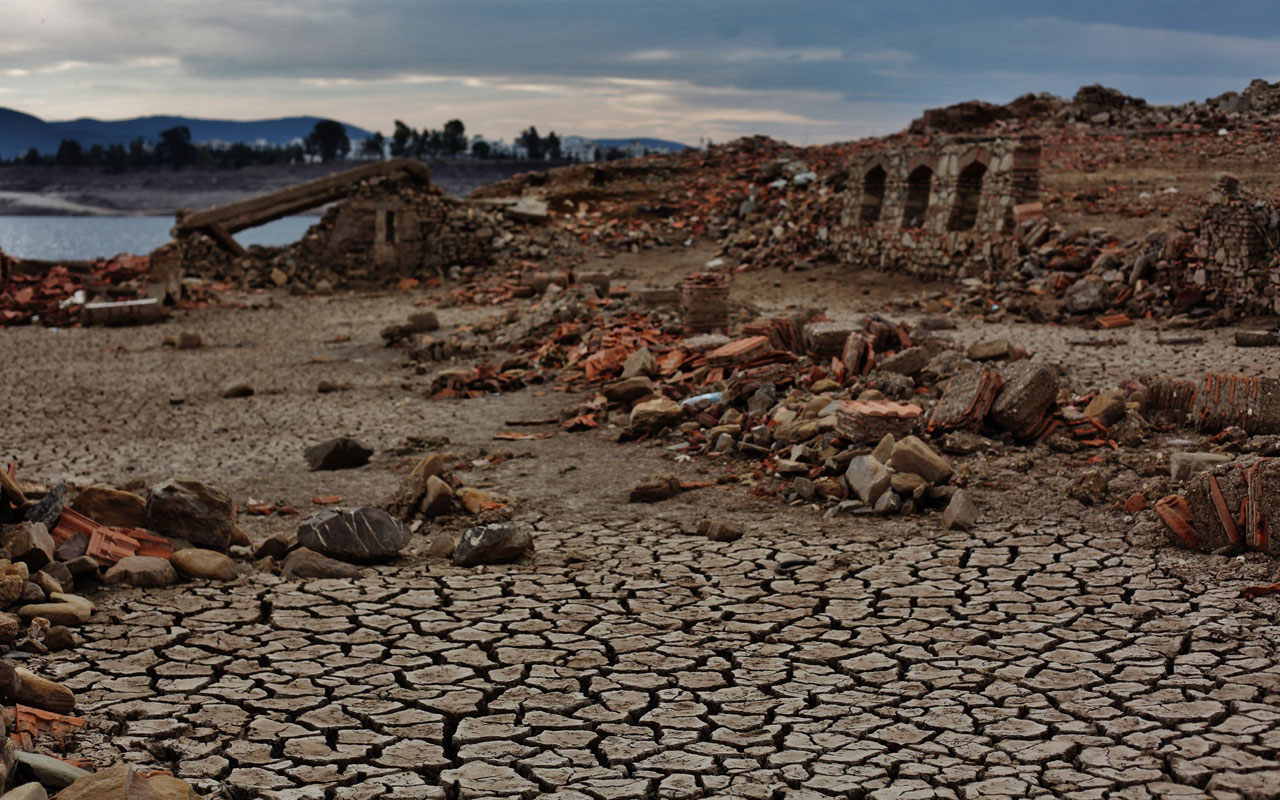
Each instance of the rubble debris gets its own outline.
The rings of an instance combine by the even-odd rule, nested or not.
[[[1004,367],[1002,386],[989,412],[991,421],[1006,430],[1019,434],[1025,434],[1033,430],[1041,421],[1058,398],[1058,371],[1051,366],[1025,361]]]
[[[342,436],[306,448],[304,455],[312,471],[349,469],[362,466],[368,463],[374,451],[353,438]]]
[[[727,328],[729,311],[728,301],[729,289],[723,277],[708,273],[699,273],[688,277],[681,283],[681,294],[680,307],[686,334],[706,333]]]

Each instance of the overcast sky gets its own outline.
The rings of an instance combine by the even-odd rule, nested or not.
[[[791,0],[455,0],[0,0],[0,104],[53,120],[87,116],[111,119],[160,113],[242,119],[314,113],[389,133],[396,118],[416,127],[441,127],[448,118],[461,118],[470,132],[510,140],[526,125],[594,137],[648,135],[694,143],[760,132],[799,143],[835,141],[899,130],[924,108],[975,98],[1003,103],[1028,90],[1070,95],[1082,84],[1100,82],[1156,102],[1180,102],[1244,88],[1252,77],[1280,80],[1280,17],[1273,0],[1070,0],[1051,3],[992,0]]]

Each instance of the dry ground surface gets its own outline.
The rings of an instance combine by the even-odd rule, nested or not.
[[[503,449],[516,456],[466,473],[469,482],[513,498],[515,517],[535,525],[537,552],[522,564],[463,569],[426,557],[420,535],[404,558],[351,580],[285,581],[246,563],[235,583],[103,592],[79,648],[37,661],[37,669],[74,687],[90,726],[74,750],[102,764],[120,757],[171,769],[200,788],[234,798],[871,798],[1280,798],[1280,600],[1236,600],[1241,584],[1280,578],[1267,559],[1200,556],[1171,548],[1156,536],[1135,537],[1121,512],[1068,499],[1065,485],[1096,456],[1119,497],[1141,481],[1115,452],[1060,453],[1015,447],[965,459],[984,518],[970,533],[940,531],[938,517],[825,519],[818,508],[753,497],[734,484],[696,491],[653,506],[627,505],[626,489],[645,473],[674,470],[687,480],[714,480],[723,462],[677,462],[661,441],[619,446],[614,429],[514,444],[491,440],[507,420],[552,416],[573,397],[529,391],[462,401],[435,401],[378,334],[432,296],[397,293],[301,298],[280,293],[242,296],[252,308],[187,312],[160,326],[106,330],[5,329],[4,452],[28,479],[143,486],[178,473],[208,480],[236,497],[306,507],[312,495],[338,494],[350,505],[382,502],[408,468],[431,446],[473,461]],[[1213,331],[1196,347],[1167,347],[1145,326],[1109,333],[1113,348],[1069,344],[1098,334],[1048,326],[961,322],[957,342],[1004,335],[1064,368],[1074,389],[1108,385],[1144,371],[1197,377],[1204,369],[1256,371],[1258,352],[1231,348],[1228,331]],[[734,293],[768,311],[792,302],[867,311],[925,286],[828,268],[805,274],[751,273],[736,280]],[[366,468],[328,473],[307,472],[302,447],[339,434],[355,435],[377,451]],[[661,280],[707,255],[699,252],[613,259],[605,268]],[[743,522],[748,535],[729,544],[688,533],[706,515]],[[244,522],[255,541],[296,523],[296,519],[252,517]],[[161,338],[197,330],[208,344],[197,351],[166,350]],[[494,312],[463,307],[440,311],[446,330]],[[222,399],[219,387],[238,378],[257,388],[252,398]],[[351,384],[349,391],[318,395],[320,380]]]

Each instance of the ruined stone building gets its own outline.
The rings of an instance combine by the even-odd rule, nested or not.
[[[178,211],[173,241],[152,254],[153,273],[170,282],[184,274],[253,285],[289,280],[310,284],[386,284],[405,276],[439,273],[453,266],[481,265],[489,262],[489,242],[494,233],[489,213],[449,197],[431,181],[427,166],[415,160],[397,159],[363,166],[295,186],[204,211]],[[255,248],[249,253],[234,240],[233,233],[336,201],[296,244],[283,248]]]
[[[924,279],[988,276],[1007,267],[1017,256],[1018,244],[1012,235],[1017,223],[1015,207],[1038,201],[1040,146],[1039,137],[953,137],[926,145],[912,144],[856,155],[849,171],[851,178],[840,229],[835,238],[836,250],[845,262],[889,272],[905,272]]]

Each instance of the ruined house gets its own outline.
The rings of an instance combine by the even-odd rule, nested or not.
[[[406,276],[439,273],[454,266],[487,264],[493,231],[488,213],[450,197],[431,182],[427,165],[411,159],[396,159],[363,166],[264,195],[202,211],[178,211],[173,241],[153,254],[153,272],[171,283],[183,274],[252,285],[293,281],[311,285],[326,281],[329,285],[390,283]],[[232,238],[236,232],[335,202],[298,242],[285,248],[254,248],[248,252]]]
[[[888,272],[904,272],[926,280],[989,276],[1009,266],[1018,256],[1018,243],[1012,235],[1018,221],[1016,207],[1038,201],[1040,146],[1039,137],[952,137],[925,145],[911,144],[857,155],[850,166],[851,183],[834,245],[845,262]]]

